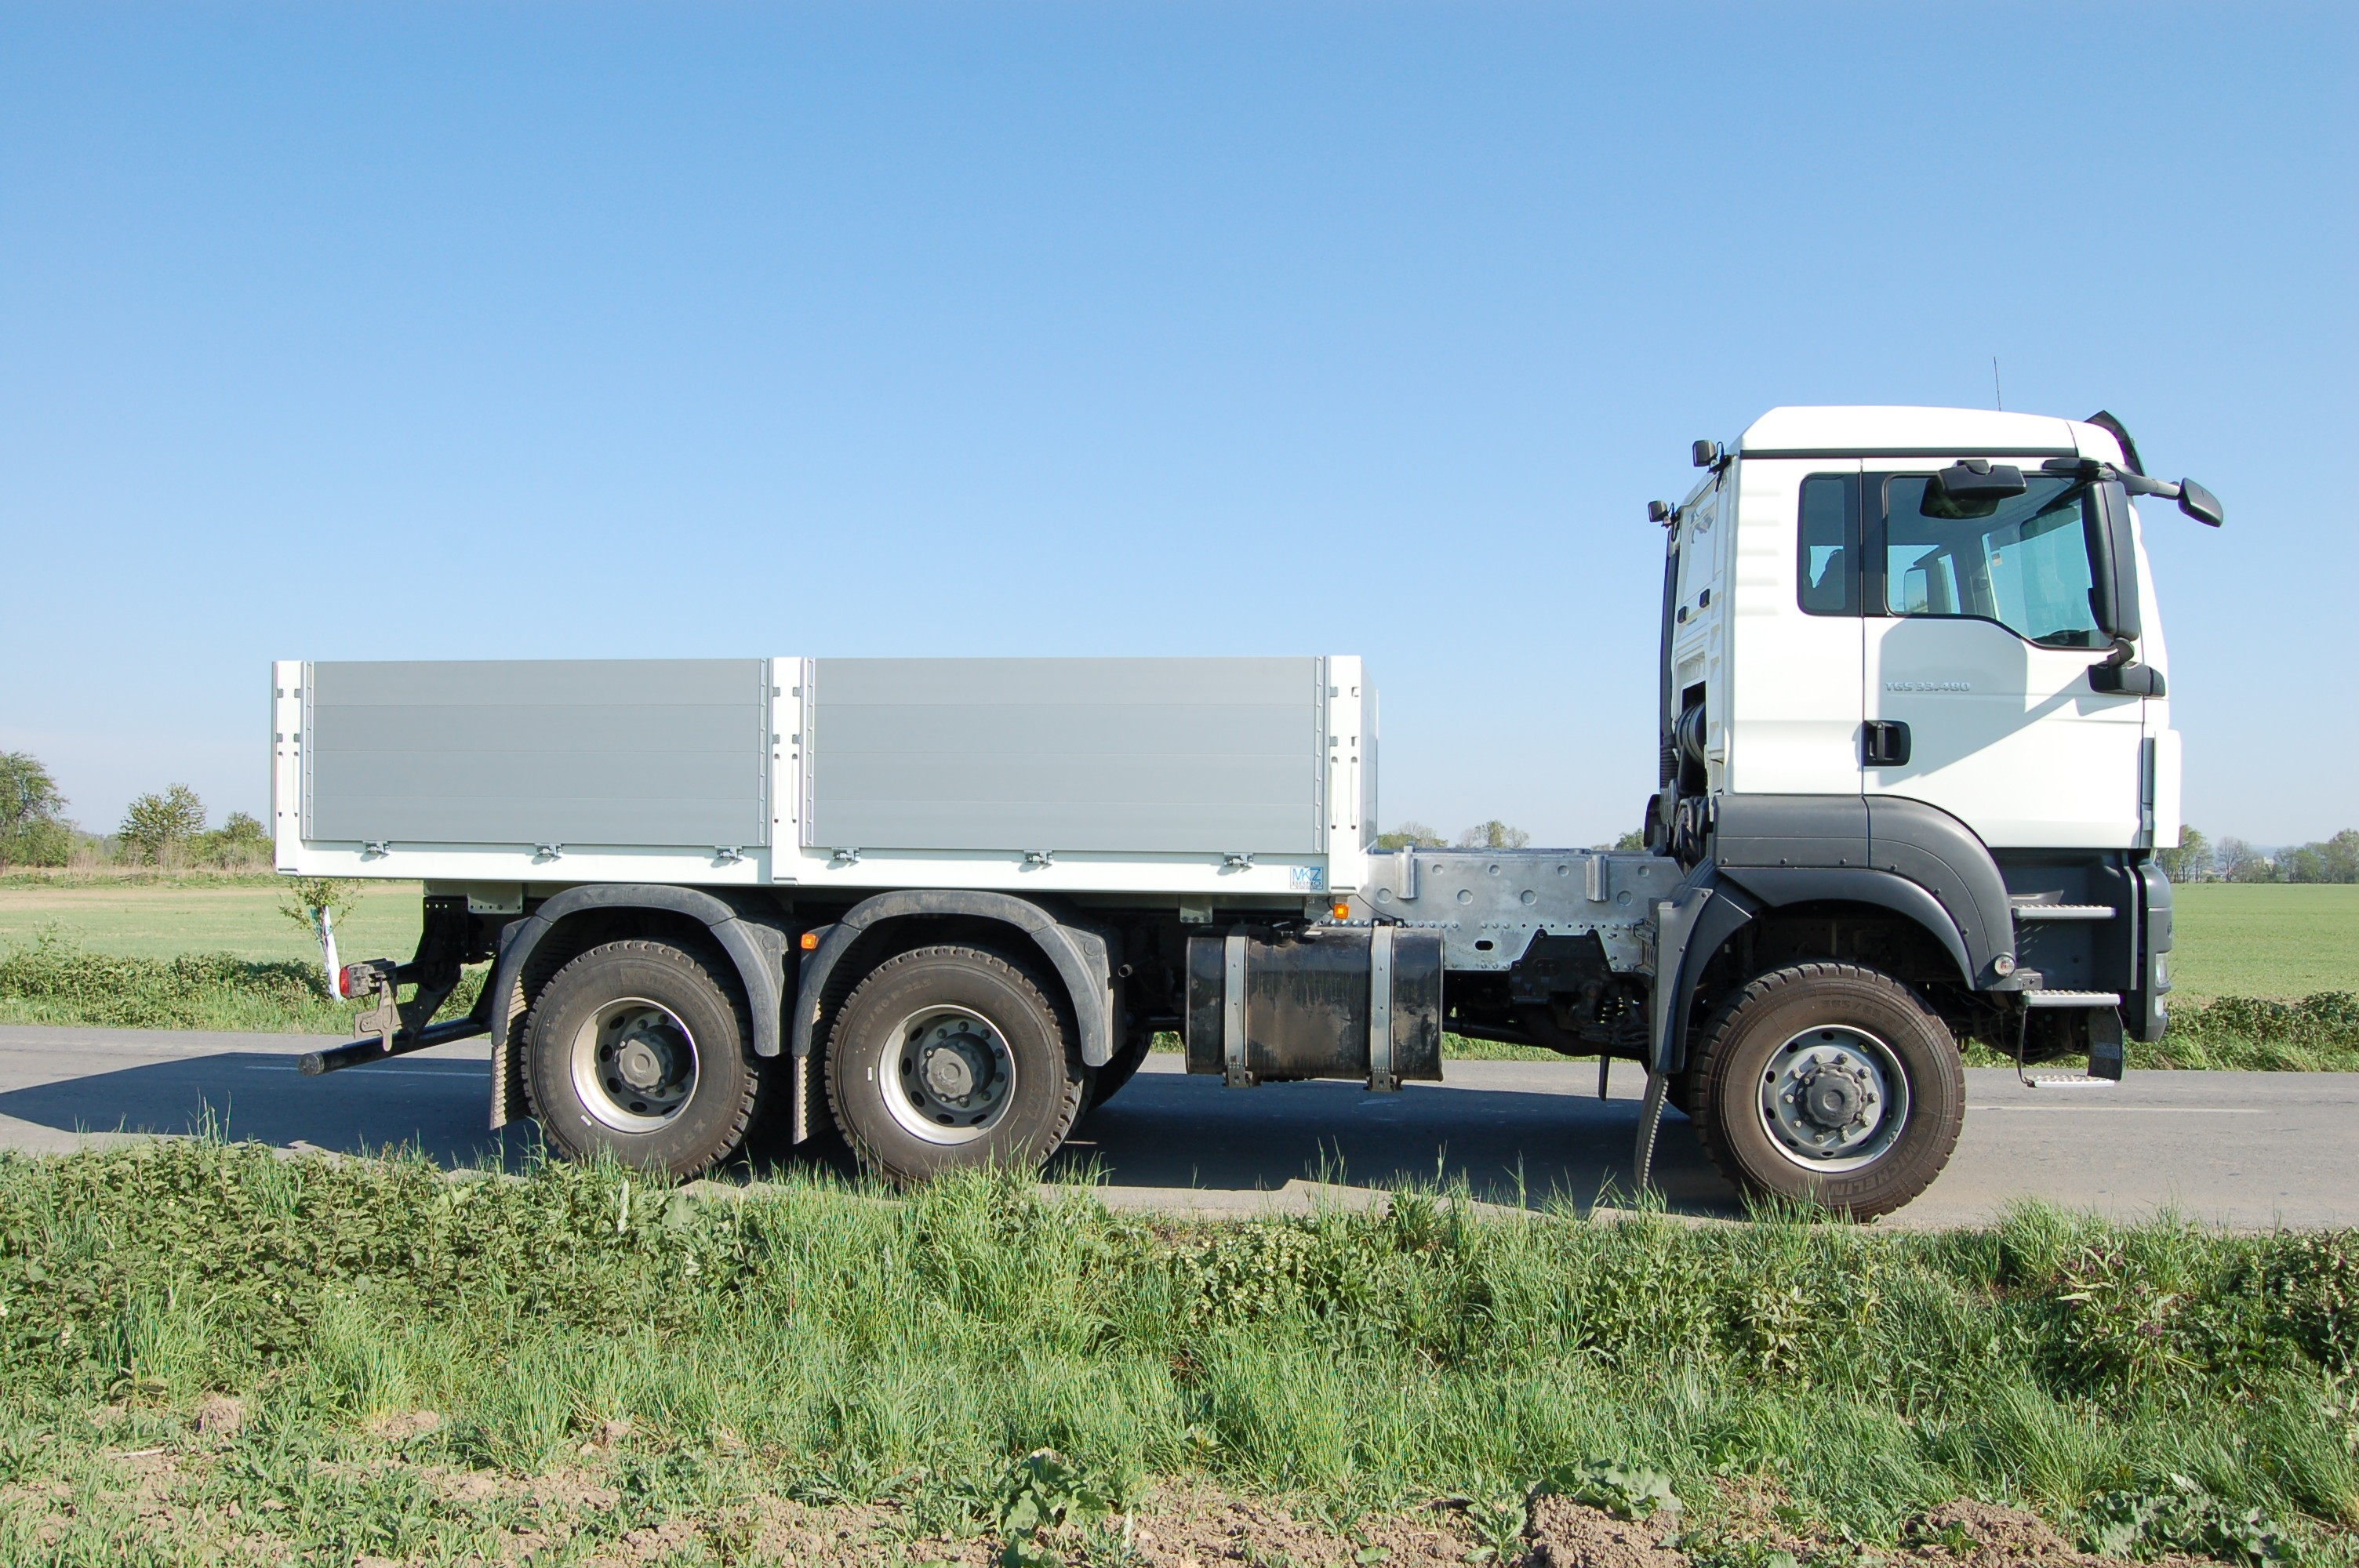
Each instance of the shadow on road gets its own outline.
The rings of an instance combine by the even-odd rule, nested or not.
[[[301,1078],[291,1054],[229,1052],[147,1064],[0,1093],[0,1115],[68,1133],[198,1134],[211,1128],[225,1138],[284,1146],[299,1143],[343,1153],[372,1154],[408,1146],[442,1165],[500,1168],[521,1164],[538,1142],[536,1128],[522,1123],[494,1133],[485,1127],[486,1064],[398,1061],[316,1079]]]
[[[1419,1086],[1380,1096],[1346,1083],[1278,1084],[1234,1092],[1214,1079],[1153,1071],[1138,1076],[1115,1101],[1083,1120],[1051,1167],[1052,1176],[1094,1176],[1118,1202],[1128,1189],[1190,1190],[1214,1206],[1249,1206],[1253,1195],[1300,1181],[1363,1186],[1459,1186],[1487,1203],[1536,1206],[1554,1198],[1585,1209],[1602,1199],[1627,1201],[1637,1103],[1565,1094]],[[288,1054],[234,1051],[153,1062],[0,1093],[0,1116],[59,1132],[190,1135],[212,1127],[228,1138],[361,1154],[410,1147],[442,1165],[515,1169],[531,1158],[539,1140],[531,1123],[485,1130],[485,1063],[408,1058],[315,1079],[301,1078]],[[1657,1186],[1675,1212],[1736,1213],[1735,1195],[1708,1164],[1685,1119],[1667,1111],[1656,1162]]]

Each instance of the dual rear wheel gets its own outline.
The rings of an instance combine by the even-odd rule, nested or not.
[[[948,944],[904,952],[869,972],[838,1011],[825,1056],[825,1094],[837,1128],[865,1167],[897,1180],[917,1180],[950,1170],[995,1163],[1039,1163],[1061,1144],[1096,1080],[1081,1061],[1071,1021],[1052,985],[1023,965],[980,947]],[[612,1158],[640,1170],[686,1177],[712,1169],[738,1152],[762,1118],[784,1066],[754,1055],[750,1021],[721,959],[658,942],[631,940],[594,946],[559,969],[534,1003],[525,1033],[524,1074],[528,1099],[549,1142],[570,1159]]]

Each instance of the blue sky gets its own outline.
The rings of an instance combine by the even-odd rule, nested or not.
[[[2358,32],[2351,8],[985,5],[563,6],[9,6],[0,10],[0,741],[49,760],[86,825],[110,827],[131,794],[185,779],[221,813],[266,802],[264,693],[271,657],[1362,652],[1385,694],[1384,814],[1453,828],[1493,815],[1576,844],[1630,827],[1650,786],[1659,542],[1643,503],[1687,486],[1685,446],[1787,402],[1990,403],[1995,355],[2010,409],[2122,416],[2156,469],[2209,483],[2231,518],[2216,534],[2148,503],[2193,822],[2271,844],[2359,824],[2346,631],[2359,555],[2352,526]]]

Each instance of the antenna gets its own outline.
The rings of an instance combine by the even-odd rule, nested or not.
[[[1999,362],[1997,356],[1994,355],[1993,360],[1994,389],[1995,406],[2000,412],[2004,409],[2003,395],[2000,383]]]

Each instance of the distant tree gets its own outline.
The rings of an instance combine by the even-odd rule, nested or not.
[[[65,864],[74,843],[74,829],[60,815],[67,802],[45,765],[28,752],[0,752],[0,864],[47,866]]]
[[[2217,842],[2214,853],[2217,869],[2223,880],[2234,882],[2267,882],[2277,880],[2275,862],[2243,839],[2234,837],[2224,837]]]
[[[2191,825],[2183,827],[2180,847],[2157,850],[2155,860],[2167,878],[2174,883],[2201,881],[2212,872],[2214,865],[2213,850],[2206,836]]]
[[[165,793],[143,795],[131,803],[117,834],[128,857],[136,861],[161,863],[181,857],[204,829],[205,810],[200,796],[185,784],[173,784]]]
[[[2346,828],[2318,846],[2326,865],[2328,881],[2339,883],[2359,882],[2359,829]]]
[[[2285,849],[2276,858],[2277,880],[2300,883],[2318,883],[2329,881],[2327,862],[2321,845],[2316,842]]]
[[[1530,835],[1526,831],[1492,818],[1462,831],[1456,841],[1457,847],[1471,849],[1522,849],[1530,843]]]
[[[1401,822],[1392,830],[1379,833],[1375,844],[1379,849],[1395,850],[1407,848],[1438,848],[1445,846],[1446,840],[1430,826],[1414,820]]]
[[[1643,834],[1633,829],[1621,834],[1611,847],[1615,850],[1624,851],[1641,850],[1645,849],[1645,838]]]
[[[193,847],[197,858],[208,865],[227,868],[268,864],[276,848],[262,822],[247,813],[233,812],[222,827],[201,834]]]

